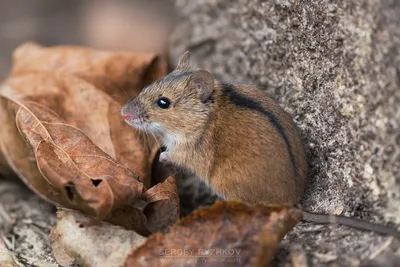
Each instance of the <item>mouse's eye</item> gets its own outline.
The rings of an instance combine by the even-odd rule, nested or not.
[[[164,109],[168,109],[170,106],[170,100],[168,98],[164,97],[160,97],[157,101],[157,104],[160,108]]]

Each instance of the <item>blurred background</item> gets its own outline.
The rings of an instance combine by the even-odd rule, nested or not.
[[[82,1],[78,0],[59,1],[49,0],[0,0],[0,78],[7,76],[11,65],[11,58],[12,52],[16,47],[25,42],[32,41],[44,46],[65,45],[83,45],[101,49],[138,51],[143,52],[156,52],[160,54],[166,54],[167,46],[167,37],[172,29],[174,21],[174,15],[173,4],[171,0],[121,0],[117,1],[97,0]]]

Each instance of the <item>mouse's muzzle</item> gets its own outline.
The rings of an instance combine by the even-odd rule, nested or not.
[[[138,102],[134,100],[133,101],[129,101],[122,107],[121,111],[121,115],[124,120],[130,125],[134,127],[140,127],[142,123],[143,123],[148,119],[145,113],[140,107]]]
[[[129,106],[129,104],[125,104],[122,108],[121,111],[121,115],[124,120],[128,121],[136,119],[136,115],[134,111],[133,113],[132,110]]]

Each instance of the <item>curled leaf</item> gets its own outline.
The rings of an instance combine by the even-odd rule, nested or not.
[[[127,204],[142,194],[144,184],[139,181],[139,176],[112,158],[98,147],[79,129],[67,123],[52,110],[40,103],[28,100],[16,101],[9,99],[11,112],[15,117],[15,121],[18,132],[29,146],[31,150],[41,176],[34,176],[34,180],[43,179],[50,185],[46,187],[34,188],[45,197],[54,202],[63,204],[64,206],[84,211],[102,218],[116,206]],[[8,156],[13,154],[11,144],[4,144]]]
[[[218,201],[211,207],[206,207],[199,210],[170,227],[168,233],[156,233],[149,237],[145,244],[134,250],[125,261],[125,266],[235,266],[268,266],[272,259],[278,247],[280,241],[302,218],[301,212],[282,206],[265,206],[261,205],[251,206],[234,202],[222,202]]]
[[[149,203],[144,209],[144,213],[147,219],[147,226],[151,232],[156,232],[160,231],[164,232],[167,228],[169,226],[176,222],[179,218],[179,197],[177,191],[176,182],[174,177],[170,176],[162,183],[156,185],[151,188],[142,195],[142,197],[145,201]]]
[[[72,210],[58,209],[57,214],[58,220],[57,224],[52,230],[50,236],[51,244],[53,252],[58,263],[62,265],[74,262],[81,264],[83,266],[107,267],[112,266],[121,266],[129,252],[144,243],[146,238],[139,235],[133,231],[129,231],[120,227],[103,222],[95,227],[84,228],[80,227],[81,222],[89,219],[86,215]]]
[[[141,196],[143,202],[136,201],[136,205],[130,205],[122,206],[112,211],[110,215],[105,221],[113,223],[124,222],[123,226],[127,229],[135,230],[138,233],[144,236],[148,236],[152,233],[159,232],[163,232],[171,225],[179,219],[179,199],[175,179],[173,176],[169,176],[165,181],[152,187]]]

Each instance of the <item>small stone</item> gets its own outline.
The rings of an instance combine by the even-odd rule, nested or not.
[[[334,213],[336,215],[341,215],[344,209],[344,207],[343,206],[339,206],[335,208]]]

